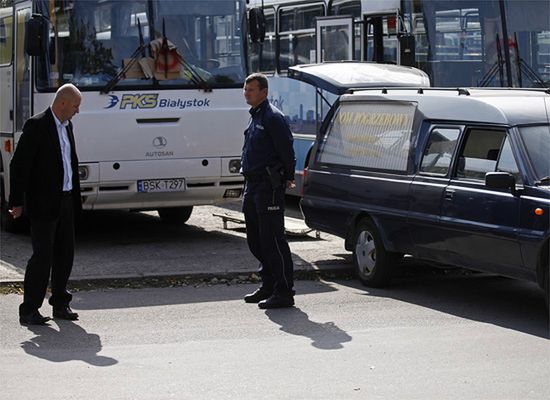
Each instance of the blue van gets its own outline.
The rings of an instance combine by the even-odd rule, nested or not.
[[[355,268],[359,279],[366,285],[378,287],[390,282],[395,264],[406,254],[424,261],[495,273],[511,277],[536,281],[545,290],[547,302],[549,297],[550,153],[550,90],[488,89],[389,88],[355,91],[341,96],[331,109],[316,140],[308,170],[301,207],[307,226],[345,238],[345,249],[352,251]]]

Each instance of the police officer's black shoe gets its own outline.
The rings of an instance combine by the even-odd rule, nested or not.
[[[267,299],[258,303],[258,307],[261,309],[286,308],[294,306],[294,297],[291,295],[273,295]]]
[[[247,303],[259,303],[260,301],[268,299],[272,294],[272,291],[262,288],[258,289],[252,293],[244,296],[244,301]]]

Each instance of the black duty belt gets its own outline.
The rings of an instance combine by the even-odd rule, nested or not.
[[[267,176],[266,174],[253,174],[251,175],[245,175],[245,179],[247,182],[254,183],[260,182],[266,180]]]

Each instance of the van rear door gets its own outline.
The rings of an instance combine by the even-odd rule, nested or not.
[[[411,240],[414,244],[413,255],[420,258],[443,263],[449,262],[448,257],[446,239],[441,224],[441,205],[445,190],[448,186],[450,181],[451,162],[456,149],[460,135],[464,128],[463,126],[443,125],[435,125],[428,128],[429,134],[425,143],[419,143],[419,152],[421,156],[418,172],[409,188],[410,207],[407,221],[411,234]]]

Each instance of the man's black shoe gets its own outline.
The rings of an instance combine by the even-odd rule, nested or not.
[[[19,316],[19,318],[20,324],[27,325],[46,325],[46,323],[52,318],[43,316],[37,311],[39,310],[36,310],[28,314],[22,315]]]
[[[261,309],[286,308],[294,306],[294,300],[293,296],[274,295],[265,300],[258,303],[258,307]]]
[[[272,294],[272,291],[267,290],[263,288],[258,289],[252,293],[245,296],[244,297],[244,301],[247,303],[259,303],[260,301],[268,299]]]
[[[79,317],[77,313],[73,312],[69,306],[65,306],[65,307],[54,308],[53,311],[53,317],[55,318],[67,320],[78,320],[78,316]]]

